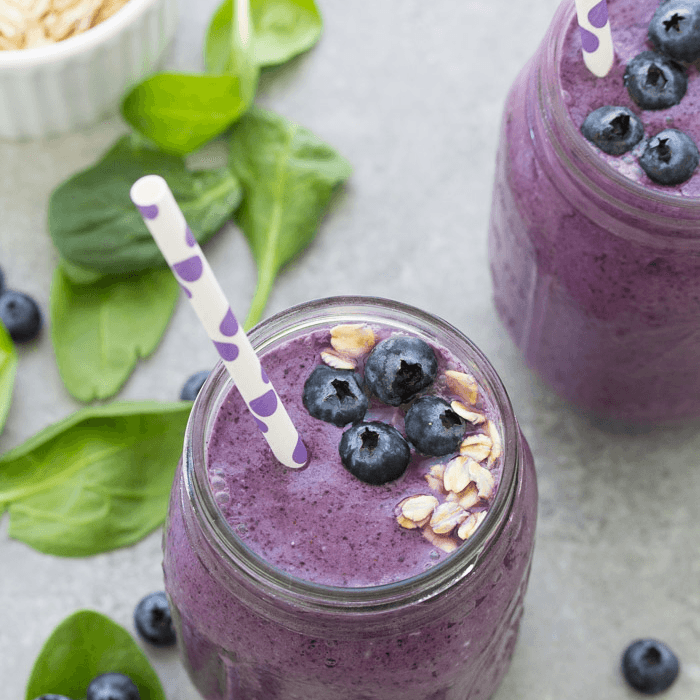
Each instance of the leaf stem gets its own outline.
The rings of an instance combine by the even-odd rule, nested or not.
[[[276,275],[263,272],[258,275],[258,280],[249,311],[244,323],[244,329],[247,331],[260,321],[270,295]]]

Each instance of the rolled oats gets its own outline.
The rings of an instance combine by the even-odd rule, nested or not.
[[[445,373],[447,387],[465,402],[472,406],[476,404],[478,399],[478,385],[474,377],[469,374],[448,369]]]
[[[334,351],[328,348],[320,353],[321,358],[324,363],[332,368],[339,369],[354,370],[356,366],[354,360],[342,357]]]
[[[106,19],[124,6],[129,0],[0,0],[0,50],[15,50],[36,47],[58,42],[87,30]]]
[[[429,522],[430,528],[437,534],[448,534],[464,520],[468,514],[458,503],[447,501],[435,507]]]
[[[457,549],[459,545],[459,540],[451,536],[436,534],[428,524],[422,530],[424,537],[434,545],[446,553],[450,553]]]
[[[427,523],[430,519],[434,511],[438,506],[438,501],[435,496],[427,495],[418,495],[406,498],[399,504],[400,514],[397,519],[401,518],[413,523],[413,527],[421,526]]]
[[[457,456],[450,461],[447,465],[444,472],[443,482],[445,490],[449,492],[458,493],[464,490],[470,482],[471,478],[467,462],[469,458],[461,456]]]
[[[487,423],[487,427],[488,433],[492,442],[492,447],[488,459],[488,465],[491,466],[500,457],[502,450],[502,444],[500,434],[494,422],[490,420]]]
[[[460,446],[460,455],[469,457],[477,462],[485,461],[491,453],[493,445],[492,439],[487,435],[480,433],[468,435],[463,441]]]
[[[450,406],[455,413],[472,424],[475,425],[483,424],[486,420],[485,416],[477,412],[471,411],[466,405],[459,401],[452,401]]]
[[[345,357],[354,358],[367,354],[375,345],[375,338],[374,333],[369,326],[362,324],[340,324],[331,329],[331,344],[338,354]]]
[[[472,536],[485,517],[486,515],[486,511],[480,511],[482,512],[470,513],[468,516],[461,524],[457,531],[458,538],[465,540]]]

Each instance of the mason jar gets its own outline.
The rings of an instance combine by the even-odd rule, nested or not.
[[[411,333],[448,350],[468,367],[497,410],[503,444],[501,480],[485,520],[470,539],[431,568],[409,578],[383,585],[354,588],[322,585],[285,573],[252,551],[225,520],[213,495],[207,473],[207,445],[213,421],[233,384],[221,362],[214,369],[195,401],[186,431],[183,457],[174,482],[164,537],[165,586],[173,614],[181,656],[193,683],[206,700],[449,700],[486,699],[494,692],[509,666],[518,631],[531,562],[536,518],[537,487],[532,455],[520,431],[507,392],[488,360],[462,333],[439,318],[395,302],[375,298],[339,297],[302,304],[270,318],[251,330],[250,339],[265,366],[265,352],[292,338],[341,323],[361,323]]]
[[[496,310],[528,365],[556,392],[580,408],[604,417],[646,424],[700,417],[700,187],[700,174],[681,188],[663,188],[642,177],[628,177],[635,160],[606,158],[584,138],[570,116],[569,103],[577,98],[563,86],[561,68],[566,51],[576,51],[581,61],[574,0],[565,0],[559,7],[539,48],[512,85],[504,108],[497,158],[489,231],[489,252]],[[647,24],[657,4],[656,0],[641,0],[633,6],[626,0],[608,0],[613,38],[620,46],[626,30],[638,32],[642,51]],[[620,81],[629,57],[618,52],[611,74],[604,78],[586,77],[579,90],[605,90],[606,81]],[[648,138],[674,112],[643,113]],[[619,14],[637,7],[641,17],[634,28],[622,27]],[[691,82],[688,93],[700,91],[700,83]]]

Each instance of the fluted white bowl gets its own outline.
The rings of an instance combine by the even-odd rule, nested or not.
[[[155,71],[175,32],[177,24],[177,0],[129,0],[119,11],[99,24],[82,33],[51,45],[19,50],[0,51],[0,137],[8,139],[35,138],[67,132],[89,125],[117,109],[120,99],[129,87]]]

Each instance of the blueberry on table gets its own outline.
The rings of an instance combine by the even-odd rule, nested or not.
[[[176,641],[176,637],[169,605],[164,591],[156,591],[147,595],[140,600],[134,611],[134,622],[136,630],[143,639],[154,646],[162,647],[174,645]]]
[[[5,283],[4,274],[1,268],[0,270],[0,294],[4,293],[5,287]]]
[[[585,119],[580,130],[585,138],[607,154],[617,156],[624,154],[641,141],[644,135],[644,126],[639,117],[626,107],[606,105],[591,112]]]
[[[688,80],[685,69],[681,65],[661,54],[651,51],[644,51],[636,56],[628,63],[623,77],[624,83],[632,100],[643,110],[658,110],[665,109],[680,103],[687,90]]]
[[[302,395],[303,404],[311,416],[340,427],[362,420],[369,406],[369,402],[363,390],[361,377],[351,370],[337,369],[324,365],[317,365],[306,381]]]
[[[426,396],[418,399],[413,403],[406,414],[404,424],[407,437],[417,450],[423,454],[433,456],[443,456],[456,451],[463,440],[466,429],[466,422],[456,413],[452,410],[448,402],[438,397]]]
[[[668,0],[660,4],[653,16],[648,29],[648,36],[650,41],[658,51],[676,60],[691,63],[700,58],[700,0]]]
[[[662,642],[652,639],[639,639],[628,646],[623,655],[621,664],[623,674],[627,682],[637,691],[647,694],[655,694],[666,690],[675,680],[681,668],[678,659],[668,646]]]
[[[404,473],[410,460],[410,448],[401,434],[392,426],[379,422],[362,422],[348,429],[342,436],[339,447],[340,458],[345,468],[358,479],[368,484],[379,485],[395,480]]]
[[[131,679],[122,673],[110,672],[98,676],[92,680],[88,686],[86,693],[86,700],[141,700],[138,689]]]
[[[49,694],[44,694],[34,699],[36,700],[72,700],[66,696],[52,693],[47,693]]]
[[[0,318],[14,342],[23,342],[31,340],[37,336],[42,324],[42,317],[37,303],[26,294],[12,290],[5,290],[0,296]]]
[[[412,399],[417,393],[431,384],[437,375],[438,363],[434,351],[425,341],[413,336],[394,336],[378,343],[368,357],[365,367],[365,382],[368,387],[382,402],[392,406],[398,406]]]
[[[195,373],[187,379],[181,390],[180,397],[181,400],[191,401],[195,400],[204,383],[209,375],[209,370],[203,370]]]
[[[670,186],[679,184],[688,180],[694,173],[700,160],[700,156],[697,146],[690,136],[677,129],[665,129],[649,140],[639,160],[639,164],[651,180],[658,184]]]

